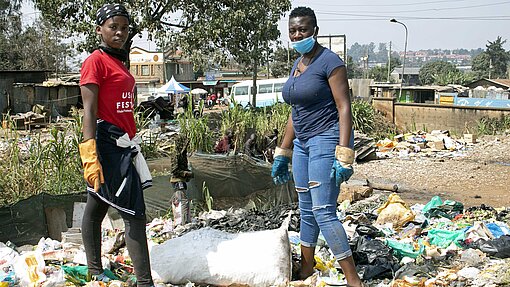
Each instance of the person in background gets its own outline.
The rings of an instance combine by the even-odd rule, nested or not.
[[[82,233],[89,272],[94,280],[107,282],[108,278],[104,272],[101,260],[101,239],[102,235],[101,224],[110,205],[118,210],[125,223],[125,241],[133,264],[138,286],[153,286],[146,234],[146,217],[143,190],[152,185],[152,179],[146,163],[140,150],[141,139],[137,134],[133,112],[135,81],[123,63],[128,59],[128,53],[123,48],[129,34],[130,17],[125,7],[119,4],[106,4],[97,11],[96,32],[101,40],[101,45],[82,63],[80,85],[84,108],[83,121],[83,140],[79,145],[80,156],[82,161],[88,194],[82,222]]]
[[[276,184],[283,184],[290,179],[288,163],[292,157],[292,169],[295,186],[298,194],[301,219],[300,223],[301,263],[300,277],[304,279],[313,273],[315,248],[319,233],[322,232],[333,254],[338,261],[344,273],[348,286],[364,286],[357,273],[346,233],[336,214],[337,201],[340,183],[348,180],[353,173],[352,165],[354,158],[351,105],[345,64],[335,53],[317,43],[316,39],[319,29],[314,11],[307,7],[297,7],[291,11],[288,24],[289,37],[292,45],[301,55],[294,63],[290,76],[282,90],[284,101],[292,107],[281,146],[276,148],[272,170],[272,176]]]
[[[273,129],[273,133],[269,135],[265,135],[265,143],[263,153],[266,160],[267,161],[272,163],[274,159],[273,158],[275,149],[277,146],[278,139],[278,135],[279,133],[277,128]]]
[[[233,135],[231,130],[227,130],[224,136],[223,137],[217,144],[214,148],[215,153],[227,153],[230,151],[232,142]]]
[[[244,154],[254,158],[259,158],[262,156],[261,155],[257,148],[257,137],[256,133],[251,133],[244,145]]]

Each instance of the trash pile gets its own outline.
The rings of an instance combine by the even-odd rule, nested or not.
[[[339,203],[337,213],[347,232],[359,274],[368,286],[509,286],[510,276],[510,208],[495,208],[483,205],[465,208],[461,202],[434,197],[426,204],[415,204],[410,206],[395,193],[375,192],[369,197],[352,203],[347,200]],[[157,254],[151,253],[151,263],[154,269],[159,268],[171,276],[175,268],[163,268],[173,261],[186,257],[189,267],[184,269],[192,269],[194,260],[211,260],[212,256],[227,252],[224,260],[216,263],[216,267],[226,274],[219,285],[229,285],[246,281],[231,274],[235,267],[242,271],[246,263],[264,255],[281,261],[291,256],[292,267],[265,262],[269,265],[283,270],[273,270],[274,275],[292,274],[285,286],[333,286],[345,283],[340,267],[331,254],[324,238],[320,234],[315,256],[315,274],[303,281],[296,279],[299,272],[299,211],[296,204],[275,207],[265,211],[248,207],[244,208],[203,212],[186,225],[175,225],[171,218],[156,218],[147,225],[147,233],[151,250],[158,250]],[[0,286],[96,286],[87,275],[85,254],[82,246],[74,242],[58,241],[42,237],[37,245],[18,247],[9,242],[0,244]],[[122,228],[112,229],[103,228],[103,264],[113,279],[108,286],[133,286],[135,282],[130,258],[125,245]],[[180,285],[171,285],[171,279],[164,280],[160,286],[210,286],[221,277],[210,270],[205,270],[200,276],[201,282],[182,283],[185,278],[179,278]],[[214,249],[192,259],[188,255],[203,251],[183,249],[186,244],[195,244],[201,240],[209,243],[220,240]],[[261,240],[269,239],[278,247],[263,254],[244,255],[262,245]],[[251,280],[263,274],[251,268],[245,276]],[[256,240],[248,245],[239,244],[239,240]],[[232,248],[240,248],[235,255],[228,253]],[[273,239],[284,234],[289,240]],[[268,233],[282,229],[282,221],[285,232]],[[270,286],[257,283],[248,286]],[[221,247],[230,242],[229,248]],[[204,261],[212,266],[215,262]],[[266,269],[264,278],[269,278]],[[289,254],[285,254],[287,244]]]
[[[401,158],[417,156],[438,156],[443,157],[448,156],[452,157],[459,156],[463,156],[462,152],[477,142],[477,137],[473,134],[463,134],[462,139],[457,139],[451,136],[448,130],[434,130],[429,133],[421,131],[397,135],[392,139],[379,140],[376,144],[378,150],[377,154],[378,158],[384,158],[399,157]]]

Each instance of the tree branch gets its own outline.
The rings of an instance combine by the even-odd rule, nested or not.
[[[160,23],[168,26],[180,28],[186,29],[190,28],[190,26],[186,26],[177,24],[170,23],[160,20]]]

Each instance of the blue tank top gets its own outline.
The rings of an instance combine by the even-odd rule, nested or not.
[[[345,66],[344,62],[337,55],[327,48],[323,48],[305,71],[295,78],[294,73],[300,58],[296,60],[292,69],[288,80],[283,87],[282,94],[285,102],[292,106],[292,119],[296,137],[301,140],[306,140],[328,129],[338,121],[338,112],[336,106],[328,81],[331,74],[336,68]]]

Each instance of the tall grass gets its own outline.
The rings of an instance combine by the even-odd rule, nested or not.
[[[361,132],[365,134],[371,134],[374,129],[374,115],[375,113],[373,108],[369,102],[362,100],[354,100],[351,105],[353,124],[353,128],[356,130]]]
[[[281,141],[290,112],[291,108],[289,105],[283,104],[277,104],[269,107],[259,108],[244,108],[235,104],[222,114],[221,132],[225,133],[228,129],[233,132],[234,150],[238,151],[242,148],[250,133],[254,132],[257,137],[257,144],[262,145],[264,140],[264,136],[272,134],[274,129],[279,130],[279,141]]]
[[[184,113],[179,115],[177,119],[180,127],[180,132],[186,136],[189,140],[189,150],[194,151],[211,152],[213,148],[213,136],[210,130],[208,123],[209,120],[207,115],[202,115],[196,118],[193,112],[193,101],[189,101],[189,104]],[[201,102],[198,108],[201,112],[203,109],[203,102]]]
[[[501,115],[501,117],[497,118],[483,117],[477,122],[477,126],[478,134],[483,135],[495,135],[503,133],[510,133],[510,115]]]
[[[75,121],[70,121],[57,127],[52,127],[44,138],[42,133],[33,132],[25,135],[15,129],[7,128],[2,130],[6,145],[4,154],[0,162],[0,189],[2,193],[0,200],[0,205],[8,205],[37,194],[44,192],[57,195],[83,191],[83,178],[80,171],[81,165],[78,153],[79,136],[75,132],[81,129],[75,125],[80,124]]]

